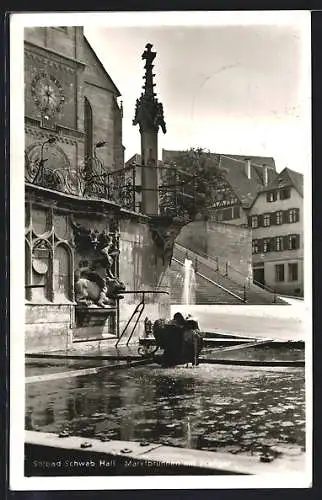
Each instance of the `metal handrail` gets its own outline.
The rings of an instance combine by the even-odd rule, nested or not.
[[[128,328],[134,316],[138,313],[138,315],[136,319],[126,343],[128,345],[132,337],[145,308],[145,294],[165,294],[169,295],[169,292],[162,290],[127,290],[121,292],[122,295],[127,294],[138,294],[138,293],[142,294],[142,298],[135,308],[133,312],[122,331],[115,345],[116,348],[124,335]]]
[[[234,297],[244,303],[245,301],[246,300],[228,289],[224,287],[218,283],[214,281],[202,274],[198,271],[195,271],[195,274],[199,276],[203,279],[207,281],[217,287],[221,289],[230,295]],[[173,260],[183,266],[184,266],[184,263],[174,257],[173,256]]]
[[[176,242],[175,245],[181,247],[186,251],[190,251],[191,253],[199,255],[204,258],[216,264],[217,267],[216,271],[220,272],[221,273],[219,266],[219,257],[215,258],[214,258],[203,252],[198,250],[192,250],[186,247],[180,243]],[[228,261],[224,261],[226,270],[228,268],[227,267],[231,269],[242,277],[243,277],[246,283],[250,279],[246,276],[240,271],[232,266]],[[257,281],[253,279],[252,280],[253,284],[273,294],[277,293],[276,292],[276,291],[268,286]],[[227,273],[222,276],[227,276]]]

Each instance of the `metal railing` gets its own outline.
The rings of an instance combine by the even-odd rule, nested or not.
[[[43,157],[43,146],[39,157],[32,161],[25,153],[25,182],[52,190],[93,199],[106,199],[134,212],[142,213],[142,203],[145,191],[154,190],[158,192],[160,214],[173,216],[180,215],[194,206],[195,194],[194,176],[183,171],[174,166],[161,166],[134,164],[129,165],[117,170],[112,170],[104,166],[103,162],[99,159],[95,153],[93,157],[86,160],[84,166],[73,169],[69,167],[64,168],[47,166],[47,158]],[[143,180],[145,174],[144,169],[156,170],[156,187],[145,187]]]
[[[141,301],[137,304],[130,317],[126,323],[124,327],[115,344],[116,348],[126,333],[130,330],[129,336],[126,341],[126,346],[128,346],[139,323],[139,321],[142,316],[146,303],[146,295],[151,294],[155,295],[158,294],[164,294],[169,295],[168,291],[160,290],[129,290],[125,291],[122,291],[122,294],[141,294]],[[131,328],[131,322],[134,321],[134,323]]]
[[[277,295],[276,291],[272,288],[246,276],[240,271],[232,266],[229,262],[224,259],[220,259],[218,256],[212,257],[205,253],[200,250],[192,250],[188,248],[177,242],[175,244],[180,251],[185,253],[187,258],[189,258],[189,251],[194,257],[194,267],[197,272],[199,264],[198,259],[194,254],[196,254],[213,264],[214,264],[213,270],[217,272],[222,276],[229,279],[242,287],[243,287],[243,299],[245,303],[247,302],[249,293],[248,292],[252,284],[262,289],[272,295],[272,303],[277,303]],[[234,280],[234,274],[240,275],[241,279],[240,283]]]
[[[242,297],[236,294],[230,290],[221,285],[215,281],[209,278],[203,274],[196,270],[195,269],[195,274],[203,279],[209,283],[220,289],[226,293],[232,296],[241,302],[245,303],[245,297]],[[178,259],[174,257],[173,256],[173,260],[179,264],[183,266],[184,266],[184,263]]]

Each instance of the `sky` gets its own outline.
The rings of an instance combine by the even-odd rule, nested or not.
[[[154,68],[157,97],[163,104],[167,130],[166,135],[159,131],[159,158],[163,148],[181,150],[199,146],[217,153],[274,156],[278,172],[286,166],[303,173],[310,167],[310,56],[309,17],[304,15],[287,18],[285,22],[279,24],[279,12],[273,20],[266,24],[261,17],[259,22],[242,19],[240,24],[236,24],[236,15],[232,24],[226,23],[185,25],[180,23],[180,15],[176,19],[176,25],[133,26],[129,25],[116,27],[85,24],[84,31],[85,35],[120,91],[124,109],[123,128],[123,139],[126,160],[136,153],[140,153],[140,138],[138,126],[132,126],[136,99],[141,95],[145,63],[141,58],[146,43],[152,43],[157,55],[154,61]]]

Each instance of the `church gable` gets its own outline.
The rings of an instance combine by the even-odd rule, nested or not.
[[[118,89],[111,78],[108,74],[91,46],[84,36],[84,50],[83,54],[84,60],[86,67],[84,74],[84,79],[86,83],[95,85],[113,93],[116,97],[121,95]]]

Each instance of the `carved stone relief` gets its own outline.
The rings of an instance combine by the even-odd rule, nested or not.
[[[85,227],[72,220],[72,225],[74,236],[74,242],[79,259],[78,266],[75,272],[75,298],[78,305],[88,307],[99,307],[106,308],[114,306],[116,298],[122,298],[121,292],[125,290],[125,285],[117,278],[117,262],[119,254],[119,233],[115,231],[115,227],[111,224],[109,230],[98,231],[97,229]]]

